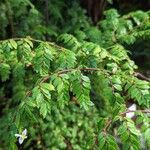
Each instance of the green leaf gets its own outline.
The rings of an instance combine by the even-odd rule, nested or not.
[[[44,118],[45,118],[48,112],[46,103],[43,101],[41,104],[40,109],[40,113],[43,117]]]
[[[144,136],[144,137],[150,149],[150,129],[149,128],[145,131]]]
[[[104,127],[105,126],[106,118],[103,118],[101,117],[98,122],[97,125],[98,125],[98,129],[101,131]]]
[[[28,105],[24,105],[25,114],[33,121],[37,121],[36,117],[35,119],[35,114],[33,114],[32,110]]]
[[[98,137],[99,144],[99,148],[100,150],[103,149],[105,144],[106,140],[102,132],[101,132]]]
[[[119,150],[119,148],[114,137],[113,136],[109,134],[107,137],[107,142],[110,144],[108,145],[112,147],[110,148],[113,148],[115,150]]]
[[[112,85],[115,86],[113,87],[119,91],[122,91],[122,86],[117,84]]]
[[[11,39],[9,41],[14,49],[17,49],[17,44],[15,40]]]
[[[27,100],[26,103],[28,105],[32,107],[36,107],[36,106],[35,102],[31,100]]]
[[[27,38],[25,38],[25,41],[29,44],[32,49],[33,47],[33,43]]]
[[[121,125],[118,129],[118,134],[120,135],[124,134],[127,130],[127,127],[123,125]]]
[[[128,140],[130,135],[129,136],[129,132],[124,132],[124,134],[120,135],[120,137],[123,143],[124,142]]]
[[[50,100],[51,99],[51,95],[49,91],[49,90],[42,88],[41,87],[41,91],[44,96],[48,99]]]
[[[134,122],[127,122],[127,125],[131,133],[132,133],[138,136],[141,135],[140,131],[138,129],[137,130],[135,125]]]
[[[55,90],[54,86],[50,83],[41,83],[41,85],[40,83],[41,87],[50,91],[54,91]]]
[[[100,52],[100,57],[103,59],[107,57],[107,55],[108,55],[106,50],[105,49],[101,49],[103,50]]]
[[[5,63],[1,63],[0,66],[0,74],[2,81],[7,81],[5,80],[9,79],[10,72],[11,70],[10,71],[11,68],[9,67],[11,66]]]

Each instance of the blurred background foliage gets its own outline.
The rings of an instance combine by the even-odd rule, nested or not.
[[[62,110],[56,107],[51,111],[51,115],[46,117],[46,119],[39,118],[38,123],[34,123],[34,126],[31,126],[28,130],[28,141],[23,144],[25,145],[19,145],[17,146],[21,149],[49,149],[53,150],[62,149],[66,149],[70,150],[75,149],[79,150],[84,149],[92,149],[95,145],[95,136],[98,131],[97,128],[97,123],[99,116],[98,111],[94,108],[91,107],[89,111],[86,111],[80,108],[74,104],[70,104]],[[8,149],[8,145],[10,145],[10,139],[9,135],[5,135],[5,133],[10,132],[8,131],[13,129],[5,127],[8,125],[10,116],[6,116],[8,117],[2,118],[1,117],[0,122],[4,122],[0,125],[0,133],[1,137],[0,144],[0,148],[1,150],[6,149]],[[9,149],[14,149],[13,147],[9,147]],[[24,121],[24,125],[26,124]]]
[[[56,0],[58,1],[52,0],[37,0],[39,1],[33,0],[1,0],[0,9],[1,13],[0,14],[0,39],[4,39],[12,37],[32,36],[32,37],[44,40],[44,39],[49,40],[56,40],[55,37],[61,33],[70,33],[74,34],[80,38],[85,36],[83,32],[80,32],[92,28],[90,27],[96,26],[99,21],[104,18],[104,11],[113,8],[117,9],[120,15],[123,15],[132,11],[140,10],[147,11],[150,9],[150,1],[148,0],[141,1],[139,0],[79,0]],[[145,41],[142,40],[135,43],[129,47],[132,51],[134,60],[138,65],[142,67],[141,70],[147,75],[149,75],[149,49],[149,40]],[[95,38],[99,38],[101,37],[99,32],[96,27],[90,31],[95,33]]]
[[[130,12],[139,10],[148,11],[150,8],[150,1],[148,0],[100,0],[31,0],[0,0],[0,40],[15,37],[23,37],[30,36],[37,39],[53,41],[57,42],[57,35],[64,33],[72,33],[80,42],[84,39],[94,42],[106,47],[111,46],[111,40],[107,42],[106,38],[108,39],[112,36],[108,30],[109,28],[111,31],[112,23],[105,30],[105,20],[107,20],[107,12],[105,13],[106,10],[113,8],[118,11],[108,11],[108,13],[112,13],[113,18],[108,18],[112,22],[116,16],[116,18]],[[40,124],[37,124],[29,129],[30,135],[29,139],[22,148],[28,149],[32,146],[33,149],[45,149],[49,148],[53,150],[60,149],[74,150],[92,149],[95,141],[91,141],[95,136],[97,132],[96,124],[100,115],[99,111],[95,107],[91,107],[88,112],[83,110],[76,104],[71,105],[62,110],[56,109],[52,111],[52,115],[43,120],[39,120]],[[132,56],[138,66],[140,66],[140,69],[145,75],[150,76],[150,39],[142,40],[139,39],[136,43],[130,44],[124,43],[124,46],[132,52]],[[4,127],[8,123],[9,119],[3,117],[3,107],[6,104],[0,103],[0,122],[5,122],[5,124],[0,124],[0,150],[7,149],[7,143],[2,139],[7,137],[9,143],[9,135],[4,135],[5,131],[10,129]],[[120,29],[121,33],[125,29]],[[86,144],[88,140],[91,144]],[[103,34],[101,30],[101,29],[103,29]]]

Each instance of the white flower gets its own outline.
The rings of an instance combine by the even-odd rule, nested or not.
[[[136,104],[132,104],[128,109],[130,111],[136,111]],[[128,112],[130,113],[126,113],[126,117],[129,118],[130,118],[134,117],[135,113],[133,112]]]
[[[24,129],[22,133],[20,134],[15,134],[15,135],[18,139],[19,144],[22,144],[25,138],[26,140],[27,136],[27,129]]]

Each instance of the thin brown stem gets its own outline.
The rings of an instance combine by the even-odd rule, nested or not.
[[[96,68],[78,68],[74,69],[67,69],[57,72],[58,75],[61,74],[67,73],[68,72],[80,70],[81,71],[102,71],[102,69]],[[103,71],[104,71],[104,70],[103,69]]]
[[[150,113],[150,109],[148,110],[128,110],[124,112],[120,113],[120,115],[125,115],[127,113],[136,112],[149,113]]]
[[[42,83],[46,81],[51,77],[49,76],[47,76],[43,78],[40,83]]]
[[[102,69],[96,68],[82,68],[79,70],[84,71],[102,71]]]
[[[68,72],[80,70],[81,71],[104,71],[104,70],[97,68],[78,68],[74,69],[67,69],[59,71],[53,74],[58,74],[58,75],[67,73]],[[39,82],[42,83],[46,81],[50,78],[51,75],[49,75],[45,77]]]
[[[108,132],[107,131],[108,126],[109,127],[112,122],[112,120],[108,120],[106,124],[104,129],[103,130],[104,133]]]
[[[138,72],[136,72],[135,71],[134,76],[142,80],[146,80],[146,81],[150,82],[150,78],[149,78]]]

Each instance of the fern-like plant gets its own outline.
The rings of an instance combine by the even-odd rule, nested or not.
[[[126,49],[127,45],[131,45],[139,40],[148,39],[150,36],[150,12],[137,11],[120,17],[116,10],[112,9],[105,12],[105,19],[98,23],[98,27],[94,27],[87,22],[86,18],[83,14],[83,25],[71,28],[64,28],[58,37],[56,33],[57,29],[52,30],[56,38],[52,38],[55,42],[39,40],[32,38],[28,36],[24,38],[13,38],[0,41],[0,82],[1,116],[2,114],[0,129],[5,129],[0,132],[3,136],[0,144],[7,149],[16,149],[20,147],[19,143],[27,143],[21,147],[27,149],[30,147],[37,149],[87,149],[114,150],[123,149],[140,150],[143,146],[140,139],[144,139],[146,147],[150,148],[149,110],[150,104],[150,84],[149,79],[137,72],[137,67],[134,62],[130,58],[130,52]],[[54,10],[58,18],[62,18],[58,10]],[[37,15],[32,4],[28,3],[32,7],[32,11]],[[38,35],[42,40],[44,35],[40,36],[41,32],[38,32]],[[51,142],[46,139],[50,138],[55,139]],[[18,143],[15,135],[20,138]],[[49,135],[47,131],[55,132]],[[136,109],[131,109],[132,106],[136,106]],[[133,115],[134,118],[130,117],[129,113]],[[73,34],[64,33],[66,31]],[[127,105],[131,103],[131,108]],[[62,121],[63,116],[65,121]],[[94,116],[92,121],[92,115]]]

